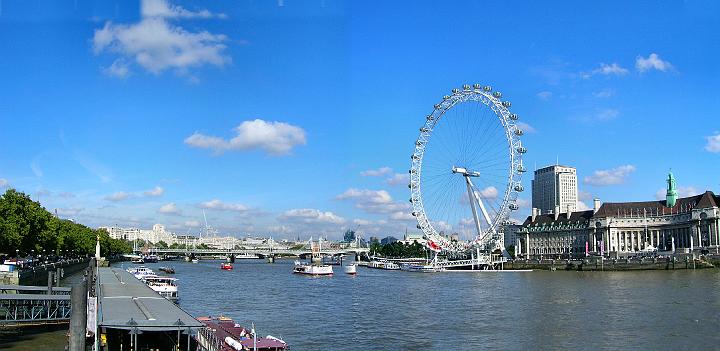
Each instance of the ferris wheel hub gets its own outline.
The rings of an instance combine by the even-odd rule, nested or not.
[[[453,166],[452,168],[452,172],[458,174],[471,177],[479,177],[480,173],[476,171],[471,171],[465,168]]]

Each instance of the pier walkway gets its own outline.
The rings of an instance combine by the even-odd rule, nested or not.
[[[186,350],[191,349],[191,336],[205,326],[172,302],[159,295],[131,274],[120,268],[99,267],[98,272],[98,281],[97,329],[100,335],[100,344],[115,345],[113,349],[129,350],[133,349]]]
[[[47,287],[8,286],[3,284],[0,289],[3,293],[0,296],[0,328],[13,327],[19,327],[35,325],[60,324],[69,322],[71,311],[69,288],[54,288],[57,294],[21,293],[25,290],[36,292],[40,290],[48,291]],[[20,293],[6,293],[8,292],[22,292]]]

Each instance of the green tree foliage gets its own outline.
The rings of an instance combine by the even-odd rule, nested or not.
[[[82,255],[93,254],[95,250],[96,237],[100,238],[102,256],[108,256],[132,251],[130,245],[122,240],[112,239],[105,230],[95,230],[71,221],[59,219],[55,217],[27,195],[14,189],[8,189],[0,198],[0,252],[13,255],[18,249],[21,255],[27,255],[34,252],[39,255],[44,249],[47,254],[71,254]]]
[[[370,247],[370,251],[378,255],[390,258],[421,258],[426,256],[426,248],[416,241],[411,244],[405,244],[399,241],[386,245],[382,245],[376,242],[373,242]]]

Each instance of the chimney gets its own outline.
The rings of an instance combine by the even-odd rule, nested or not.
[[[572,212],[571,209],[571,205],[569,204],[567,204],[566,213],[566,217],[569,221]]]
[[[559,208],[559,206],[555,206],[554,213],[554,220],[557,221],[559,217],[560,206]]]
[[[594,198],[593,201],[593,206],[594,214],[598,212],[600,208],[600,199],[596,198]]]
[[[532,216],[532,222],[535,222],[539,211],[539,209],[534,207],[533,206],[531,214]]]

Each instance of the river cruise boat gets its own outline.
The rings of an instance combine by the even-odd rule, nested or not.
[[[444,268],[439,267],[429,264],[417,264],[407,263],[401,265],[401,270],[412,272],[431,273],[444,271]]]
[[[144,266],[140,266],[138,267],[128,268],[127,271],[128,272],[134,275],[137,279],[142,280],[143,277],[151,275],[155,275],[154,271]]]
[[[175,274],[175,269],[173,267],[167,266],[162,266],[164,267],[160,267],[159,270],[167,274]]]
[[[156,263],[160,260],[159,259],[157,255],[148,255],[143,258],[143,259],[145,263]]]
[[[253,332],[254,328],[247,329],[234,322],[232,319],[223,316],[215,318],[211,317],[200,317],[196,319],[207,326],[199,330],[195,338],[201,348],[210,351],[238,351],[242,350],[275,351],[281,351],[288,350],[288,344],[282,339],[269,335],[265,337],[256,337]]]
[[[142,257],[136,257],[138,258],[133,258],[131,259],[131,263],[136,264],[144,264],[145,262],[144,258]]]
[[[233,269],[233,265],[230,263],[222,263],[220,266],[221,269],[224,270],[231,270]]]
[[[299,261],[295,261],[293,269],[293,273],[297,274],[310,275],[320,276],[321,275],[333,275],[333,267],[330,265],[317,264],[303,263]]]
[[[368,265],[369,268],[383,269],[388,270],[399,270],[402,268],[397,264],[392,262],[386,261],[371,261]]]
[[[151,289],[167,299],[174,302],[178,302],[178,291],[177,280],[179,279],[164,276],[148,275],[142,279]]]

